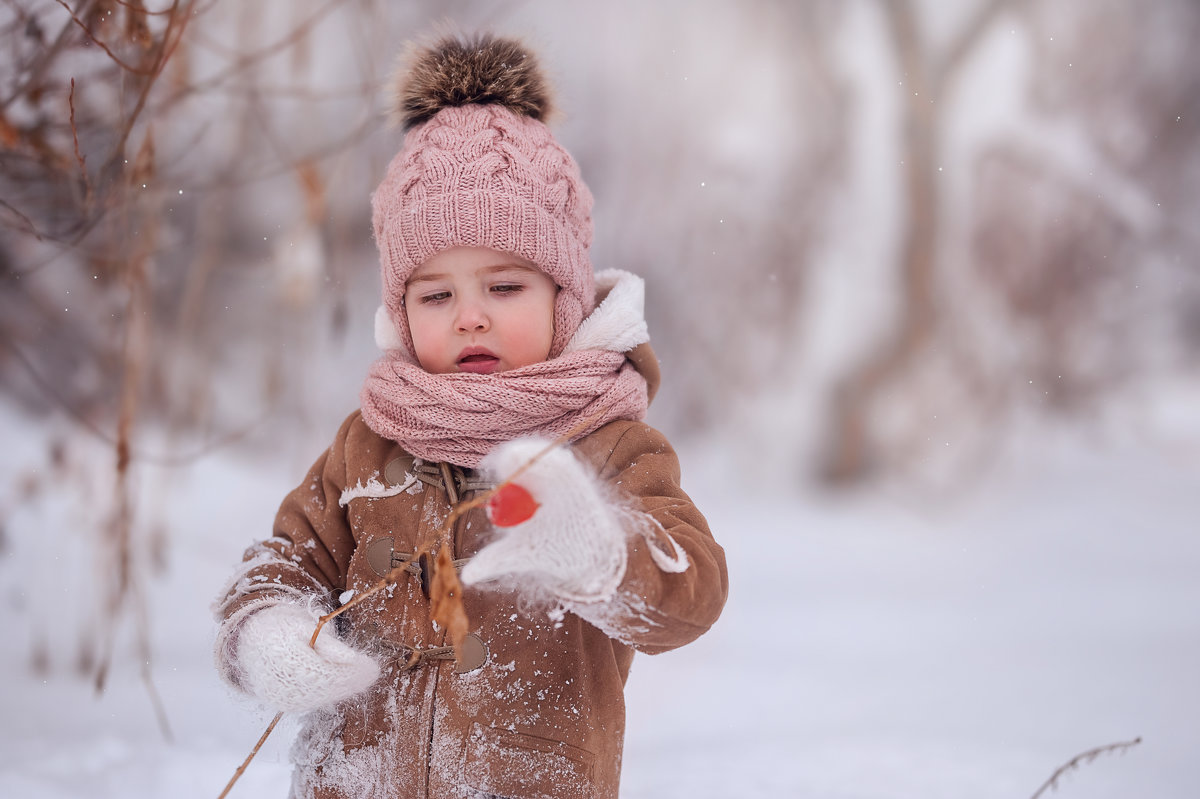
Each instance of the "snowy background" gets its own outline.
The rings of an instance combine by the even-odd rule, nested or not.
[[[366,199],[398,141],[382,120],[386,76],[399,43],[445,24],[520,34],[538,50],[559,91],[559,132],[597,196],[595,261],[646,275],[650,324],[667,380],[650,417],[680,448],[687,487],[728,552],[732,594],[721,622],[691,647],[633,663],[623,797],[1029,797],[1068,758],[1096,746],[1143,739],[1063,776],[1054,796],[1192,798],[1200,785],[1200,428],[1200,64],[1194,56],[1200,11],[1191,0],[840,2],[300,2],[178,4],[192,21],[180,34],[170,13],[146,18],[155,41],[180,42],[149,83],[120,70],[53,1],[15,0],[0,10],[0,86],[0,598],[10,641],[0,656],[0,797],[217,797],[270,718],[223,687],[212,670],[210,601],[247,544],[267,531],[276,507],[352,408],[372,349],[370,324],[378,289]],[[231,795],[285,796],[292,725],[278,728]],[[128,65],[157,52],[133,44],[128,7],[83,2],[76,15]]]
[[[722,453],[686,450],[687,484],[728,550],[732,594],[720,624],[695,644],[672,653],[636,659],[627,692],[629,713],[622,795],[630,797],[1029,797],[1056,767],[1083,750],[1140,736],[1144,742],[1122,755],[1108,755],[1061,779],[1058,797],[1193,797],[1199,784],[1200,562],[1198,460],[1194,450],[1173,455],[1125,445],[1086,445],[1062,433],[1005,459],[988,478],[950,498],[883,490],[843,497],[759,490],[730,479],[731,459]],[[54,653],[69,652],[89,605],[89,583],[73,550],[85,546],[85,520],[65,511],[54,485],[10,519],[4,578],[12,644],[0,654],[4,726],[0,729],[0,795],[59,799],[91,797],[216,797],[269,721],[269,715],[229,693],[211,669],[209,601],[246,541],[247,531],[263,528],[296,473],[241,457],[212,455],[168,477],[173,538],[169,563],[146,589],[154,648],[153,675],[174,739],[164,742],[136,658],[129,624],[120,629],[111,681],[102,695],[67,661],[32,670],[29,653],[40,636]],[[295,728],[279,727],[235,789],[234,796],[284,796],[288,780],[286,748]],[[40,440],[22,418],[6,407],[0,421],[9,462],[37,461]]]

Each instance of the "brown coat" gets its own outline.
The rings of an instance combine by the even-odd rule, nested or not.
[[[637,511],[630,518],[628,569],[615,596],[606,602],[562,608],[550,600],[486,586],[468,587],[462,596],[474,635],[483,641],[485,662],[470,672],[458,673],[454,661],[429,658],[405,671],[414,651],[444,646],[444,631],[434,629],[418,575],[408,574],[391,590],[375,595],[339,617],[339,632],[351,643],[381,656],[384,676],[366,693],[334,709],[310,713],[294,747],[294,796],[319,798],[564,797],[616,797],[625,724],[623,690],[635,649],[653,654],[686,644],[706,631],[718,617],[728,592],[724,553],[711,536],[704,519],[680,487],[677,458],[664,436],[642,423],[619,420],[574,443],[572,450]],[[344,590],[362,591],[380,579],[395,555],[407,554],[436,534],[451,509],[440,468],[427,464],[421,470],[400,446],[371,432],[357,411],[342,424],[334,443],[281,505],[272,538],[248,550],[243,568],[218,609],[227,632],[261,603],[315,596],[333,606]],[[453,542],[456,558],[470,558],[493,535],[485,516],[475,509],[457,520]],[[481,487],[473,473],[452,467],[458,493],[469,499]],[[687,554],[688,568],[676,574],[659,565],[672,552],[671,539]],[[367,486],[373,478],[376,497],[360,496],[339,504],[346,487]],[[218,657],[225,660],[233,638],[227,636]]]

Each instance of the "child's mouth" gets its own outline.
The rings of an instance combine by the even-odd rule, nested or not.
[[[462,357],[458,360],[457,364],[459,371],[464,372],[488,374],[493,372],[497,367],[499,363],[499,359],[495,356],[490,354],[473,354]]]

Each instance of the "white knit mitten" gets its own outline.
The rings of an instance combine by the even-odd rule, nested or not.
[[[528,520],[499,530],[498,538],[475,555],[464,567],[461,576],[464,583],[471,584],[511,575],[536,582],[564,599],[588,602],[611,598],[625,573],[627,555],[625,537],[613,511],[604,498],[596,481],[568,448],[558,447],[546,454],[516,478],[515,483],[528,491],[539,506]],[[548,440],[528,437],[501,444],[484,458],[479,467],[499,483],[548,447]]]
[[[366,689],[378,678],[381,669],[375,660],[340,641],[327,623],[323,628],[314,648],[309,644],[319,618],[314,612],[294,604],[280,603],[255,612],[246,619],[238,632],[236,660],[243,687],[255,697],[276,710],[302,712],[336,703]]]

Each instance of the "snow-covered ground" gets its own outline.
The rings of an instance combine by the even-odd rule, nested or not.
[[[1087,748],[1142,736],[1144,742],[1121,755],[1106,755],[1061,779],[1058,797],[1194,797],[1200,789],[1200,471],[1198,456],[1079,445],[996,468],[988,481],[936,500],[893,490],[835,498],[804,492],[789,496],[737,484],[717,458],[692,451],[687,483],[728,551],[732,591],[724,617],[708,636],[681,651],[636,659],[628,690],[629,718],[622,795],[628,799],[762,797],[1019,799],[1030,796],[1058,765]],[[160,797],[215,799],[270,718],[223,688],[211,668],[209,602],[246,543],[268,523],[275,504],[303,466],[217,454],[140,483],[146,493],[157,493],[172,533],[167,570],[149,586],[155,679],[175,740],[164,743],[125,628],[107,690],[98,697],[69,663],[86,587],[87,538],[67,528],[82,512],[49,487],[36,500],[13,505],[19,475],[42,456],[44,434],[3,406],[0,425],[7,451],[0,469],[9,496],[0,573],[10,642],[0,654],[0,796],[33,799]],[[231,796],[283,797],[288,783],[287,745],[294,728],[278,728]],[[31,669],[31,640],[48,641],[49,669]]]

